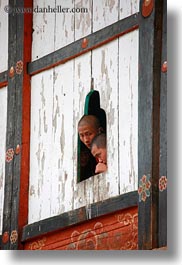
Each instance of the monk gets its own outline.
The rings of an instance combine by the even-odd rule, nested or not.
[[[98,162],[91,153],[90,149],[93,138],[102,131],[102,127],[101,127],[99,119],[96,116],[92,115],[83,115],[78,124],[78,132],[80,139],[80,140],[83,144],[80,151],[80,166],[81,178],[82,180],[86,179],[91,176],[93,176],[96,174],[95,171],[96,166]]]
[[[102,131],[102,130],[99,119],[96,116],[92,115],[83,115],[78,124],[78,131],[80,138],[80,139],[85,145],[88,149],[90,149],[91,143],[94,137]]]
[[[96,166],[95,172],[96,174],[105,172],[107,169],[107,157],[106,140],[106,135],[103,133],[96,135],[93,139],[91,145],[91,152],[94,157],[95,157],[98,162],[98,164]]]

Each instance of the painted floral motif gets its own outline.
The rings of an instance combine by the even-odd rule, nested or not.
[[[138,195],[139,193],[139,202],[143,201],[145,202],[147,198],[148,197],[150,196],[150,192],[151,182],[149,181],[149,177],[145,175],[143,175],[139,182]]]
[[[109,225],[104,224],[100,222],[96,222],[93,226],[87,229],[80,231],[76,230],[72,232],[71,237],[71,241],[66,249],[69,250],[121,250],[138,249],[138,214],[123,213],[121,214],[116,214],[114,218]]]
[[[73,250],[94,250],[98,249],[98,243],[99,245],[98,237],[98,233],[103,233],[103,224],[99,222],[97,222],[94,226],[94,228],[85,230],[81,233],[80,233],[77,231],[76,230],[72,233],[71,238],[72,243],[69,245],[68,249]]]
[[[16,65],[16,72],[17,74],[21,74],[23,70],[23,62],[21,60],[17,62]]]
[[[6,162],[8,162],[9,164],[10,160],[11,162],[14,156],[14,152],[13,148],[11,148],[7,150],[6,155]]]
[[[47,237],[43,237],[43,238],[36,241],[35,241],[29,245],[29,249],[32,250],[40,250],[45,246],[46,238]]]
[[[125,214],[119,214],[118,217],[118,221],[121,225],[123,227],[127,227],[128,231],[130,231],[130,232],[127,237],[123,239],[123,237],[122,236],[121,241],[123,241],[123,243],[120,247],[120,250],[131,250],[138,249],[138,213],[134,214],[127,213]]]
[[[167,189],[167,177],[165,176],[161,176],[161,178],[159,180],[159,189],[162,193],[162,191]]]
[[[13,230],[11,233],[10,239],[11,243],[12,244],[16,243],[16,242],[18,238],[18,234],[16,230]]]

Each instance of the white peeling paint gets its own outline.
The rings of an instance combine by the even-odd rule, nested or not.
[[[4,197],[4,193],[5,175],[5,162],[6,144],[6,133],[7,115],[7,87],[5,87],[0,89],[0,131],[0,234],[2,234],[2,225],[3,215]]]
[[[64,64],[43,72],[32,77],[31,86],[31,129],[30,166],[29,213],[29,223],[60,214],[87,205],[87,212],[89,217],[89,207],[91,203],[105,200],[123,193],[137,189],[137,159],[138,110],[137,106],[138,94],[138,31],[136,30],[94,50],[78,57]],[[127,1],[109,0],[105,1],[87,0],[68,0],[69,5],[88,7],[89,11],[87,15],[80,14],[60,17],[56,14],[52,23],[47,16],[35,18],[34,22],[37,27],[37,33],[33,35],[33,58],[40,57],[73,41],[113,23],[126,16],[138,11],[138,1]],[[107,120],[108,172],[97,175],[77,184],[77,129],[78,121],[84,113],[84,105],[86,96],[90,90],[92,76],[94,80],[94,89],[99,90],[101,107],[106,111]],[[42,28],[38,34],[38,27]],[[50,37],[50,41],[44,43]]]

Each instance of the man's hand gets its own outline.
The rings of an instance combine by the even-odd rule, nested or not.
[[[103,163],[98,163],[96,166],[95,172],[96,174],[105,172],[107,169],[107,165]]]

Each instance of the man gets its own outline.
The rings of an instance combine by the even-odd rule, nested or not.
[[[91,152],[94,157],[95,157],[98,162],[97,166],[96,164],[95,172],[96,174],[105,172],[107,169],[107,158],[106,141],[106,135],[103,133],[96,135],[93,139],[91,145]]]
[[[78,132],[80,139],[81,143],[82,142],[79,153],[80,151],[78,166],[80,169],[80,179],[83,180],[87,179],[87,178],[92,176],[95,175],[95,171],[96,165],[98,161],[94,158],[90,151],[91,143],[94,137],[102,131],[102,130],[99,119],[96,116],[92,115],[83,115],[78,124]]]
[[[100,125],[100,122],[96,116],[92,115],[84,115],[80,120],[78,124],[78,131],[80,139],[85,145],[88,149],[90,149],[91,143],[94,137],[102,131],[102,129]]]

